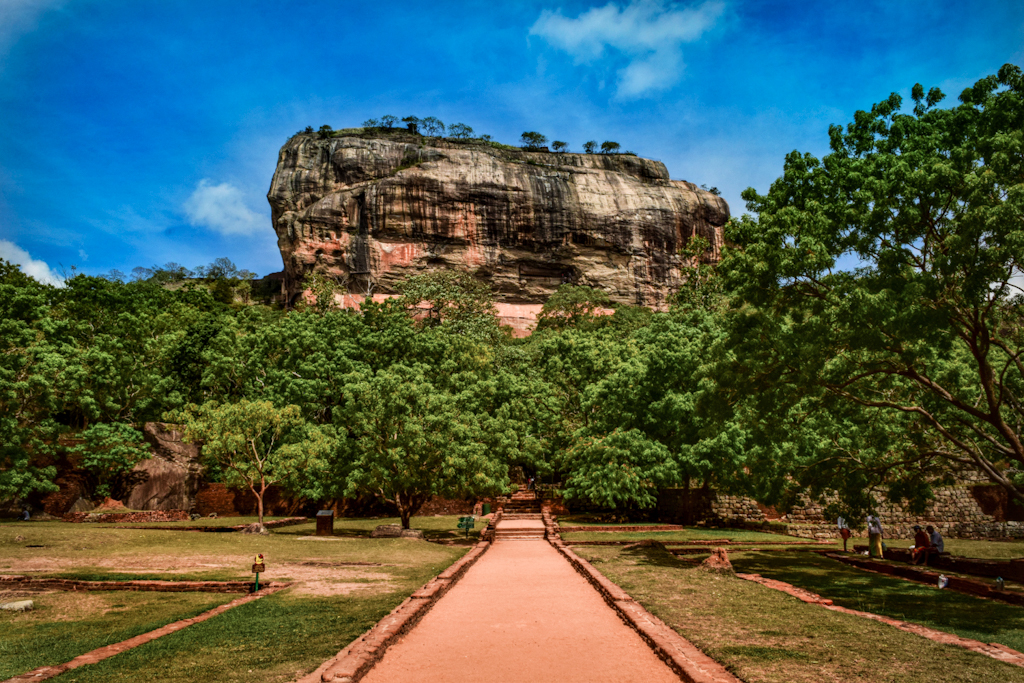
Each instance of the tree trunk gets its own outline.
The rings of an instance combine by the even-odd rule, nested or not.
[[[261,481],[261,487],[260,491],[257,495],[258,509],[258,522],[261,528],[264,526],[264,496],[266,489],[265,481]]]

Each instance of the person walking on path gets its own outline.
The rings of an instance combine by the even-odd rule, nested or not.
[[[867,517],[867,522],[869,538],[869,552],[872,558],[883,558],[882,543],[883,530],[878,516],[870,513]]]

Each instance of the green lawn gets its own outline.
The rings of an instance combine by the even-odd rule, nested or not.
[[[267,565],[260,581],[294,581],[294,586],[95,665],[84,667],[62,675],[59,680],[138,680],[141,670],[149,681],[225,680],[230,681],[287,681],[315,668],[466,552],[466,546],[438,544],[414,539],[368,539],[368,529],[391,520],[338,521],[335,529],[361,532],[353,536],[313,537],[315,523],[280,528],[265,536],[234,533],[205,533],[113,528],[96,525],[52,522],[0,526],[0,573],[97,579],[161,578],[168,579],[252,580],[250,569],[255,552],[264,554]],[[97,631],[87,623],[48,618],[48,628],[58,630],[71,648],[93,649]],[[455,531],[456,517],[415,518],[413,525],[439,536]],[[130,593],[137,596],[218,602],[232,599],[235,595]],[[30,630],[19,641],[20,652],[48,649],[44,633]],[[164,614],[147,609],[130,612],[147,616],[154,624]],[[73,657],[60,653],[53,656],[62,662]],[[53,612],[31,613],[52,618]],[[95,594],[52,594],[77,596]]]
[[[648,539],[656,540],[669,544],[674,542],[691,541],[709,542],[724,539],[735,541],[753,541],[768,544],[777,544],[781,542],[804,542],[811,540],[754,531],[727,529],[710,529],[689,527],[680,531],[601,532],[572,532],[560,534],[567,543],[578,541],[614,541],[623,540],[636,541]],[[807,547],[828,548],[826,544]],[[837,546],[841,549],[841,540]]]
[[[61,664],[94,649],[122,641],[180,619],[191,617],[238,597],[230,594],[125,592],[60,592],[18,595],[0,592],[0,601],[32,599],[36,610],[24,613],[0,612],[0,681],[39,667]]]
[[[989,643],[996,642],[1024,652],[1024,608],[968,595],[861,570],[820,555],[800,553],[788,556],[766,553],[730,553],[730,558],[737,571],[757,574],[789,583],[813,591],[845,607],[885,615]]]
[[[1024,670],[957,647],[941,645],[884,624],[806,604],[780,592],[730,576],[722,576],[683,563],[657,547],[606,547],[578,546],[576,552],[594,562],[597,568],[690,641],[749,683],[818,683],[822,681],[842,681],[852,683],[1024,683]],[[750,553],[745,557],[796,560],[817,558],[811,553]]]
[[[952,554],[972,558],[1002,560],[1024,558],[1024,540],[1016,541],[986,541],[959,539],[945,539],[944,545],[946,551]],[[909,540],[903,542],[897,540],[890,543],[895,547],[908,547],[914,543]]]

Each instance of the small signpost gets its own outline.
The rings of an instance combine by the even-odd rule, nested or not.
[[[466,536],[468,539],[468,530],[475,528],[475,517],[471,516],[463,516],[459,518],[458,527],[460,529],[466,529]]]
[[[260,554],[256,554],[253,566],[252,564],[252,571],[255,575],[254,593],[259,591],[259,573],[265,571],[264,555]]]

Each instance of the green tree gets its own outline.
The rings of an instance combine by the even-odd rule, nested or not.
[[[321,139],[328,139],[333,136],[334,132],[330,125],[325,124],[320,127],[318,131],[318,137]]]
[[[431,496],[462,497],[497,493],[508,489],[507,466],[489,455],[484,445],[476,415],[463,409],[451,394],[438,388],[427,379],[423,367],[395,365],[386,370],[353,375],[344,390],[345,404],[339,416],[339,427],[347,437],[344,441],[346,495],[369,494],[396,506],[404,529],[410,528],[410,519]]]
[[[473,135],[473,128],[463,123],[450,124],[448,128],[448,133],[450,137],[457,139],[470,139]]]
[[[939,471],[975,470],[1023,501],[1024,448],[1018,430],[1024,418],[1024,324],[1018,280],[1024,256],[1024,86],[1020,68],[1009,64],[961,93],[959,105],[941,109],[942,91],[913,86],[913,110],[904,113],[898,94],[855,115],[851,124],[829,128],[831,153],[821,160],[795,151],[786,157],[784,173],[763,196],[750,188],[742,194],[757,216],[732,222],[727,235],[740,248],[726,262],[727,283],[741,295],[745,306],[736,315],[735,353],[748,369],[750,391],[771,391],[792,410],[811,401],[830,424],[816,447],[804,449],[800,461],[805,471],[901,482],[895,490],[926,497],[928,477]],[[905,428],[886,445],[876,438],[848,444],[839,430],[845,420],[867,434],[885,432],[864,425],[900,424]],[[836,267],[840,257],[854,257],[861,265],[850,271]]]
[[[48,321],[54,289],[22,273],[18,266],[0,259],[0,500],[19,498],[37,491],[55,491],[56,468],[41,457],[46,443],[55,439],[59,426],[51,417],[57,401],[53,391],[54,369],[62,366],[60,356],[52,354],[40,329]]]
[[[569,327],[588,329],[594,327],[597,323],[600,309],[613,307],[614,305],[606,293],[589,287],[570,284],[563,284],[544,304],[538,317],[537,330],[553,328],[558,329]]]
[[[439,327],[452,334],[461,335],[483,340],[494,340],[499,333],[492,292],[487,284],[475,278],[468,271],[444,270],[411,277],[399,284],[398,288],[402,293],[401,303],[415,315],[423,315],[422,327]]]
[[[336,307],[335,295],[345,295],[346,289],[332,278],[321,272],[311,271],[305,277],[303,281],[303,289],[310,294],[312,300],[307,302],[304,298],[300,303],[302,307],[306,307],[320,315],[324,315],[328,311]]]
[[[186,442],[201,442],[203,458],[223,472],[228,486],[247,486],[257,500],[259,525],[263,525],[265,493],[270,486],[277,485],[289,491],[317,499],[324,496],[323,482],[327,467],[327,457],[335,451],[336,445],[331,427],[307,424],[297,406],[276,407],[269,401],[240,400],[236,403],[207,402],[200,406],[191,405],[182,411],[170,414],[167,419],[183,422]]]
[[[551,146],[553,151],[558,152],[565,152],[568,147],[568,143],[564,141],[559,141],[555,140],[557,141],[553,141]]]
[[[583,147],[585,154],[592,154],[596,152],[597,146],[597,142],[593,140],[584,143]]]
[[[424,135],[432,137],[442,137],[445,132],[445,126],[441,120],[432,116],[420,120],[420,127]]]
[[[143,460],[151,457],[151,453],[140,432],[125,423],[95,423],[78,434],[81,443],[67,449],[70,454],[77,457],[79,468],[87,473],[93,496],[114,498],[118,500],[124,500],[138,482],[138,478],[132,476],[134,467]]]
[[[414,132],[418,132],[418,127],[420,126],[421,122],[419,118],[415,116],[407,116],[402,118],[402,122],[406,124],[409,129]]]
[[[611,141],[606,141],[601,143],[601,154],[610,154],[617,153],[620,148],[619,143]]]
[[[381,117],[380,121],[383,127],[389,130],[391,130],[398,121],[398,117],[391,115],[385,115]]]
[[[544,146],[547,142],[547,137],[538,132],[532,131],[527,131],[522,134],[521,139],[521,143],[523,147],[529,150],[536,149]]]
[[[375,118],[371,118],[363,121],[362,127],[368,129],[377,129],[383,127],[381,120]]]

